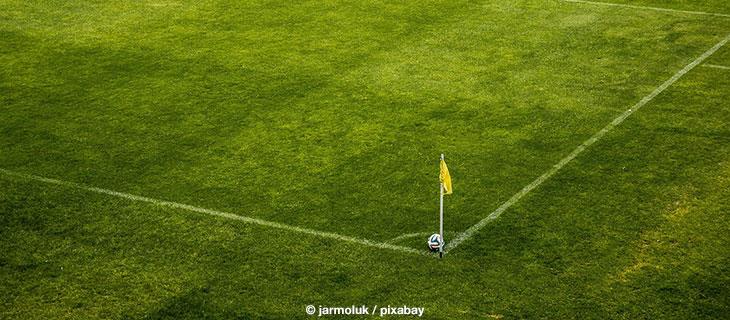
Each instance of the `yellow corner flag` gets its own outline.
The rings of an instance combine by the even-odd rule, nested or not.
[[[452,194],[453,188],[452,190],[452,185],[451,178],[449,173],[448,168],[443,158],[440,161],[440,170],[439,179],[443,186],[445,195],[446,194]]]

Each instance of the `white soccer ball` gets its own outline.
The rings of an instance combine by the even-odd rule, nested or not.
[[[428,239],[427,243],[430,251],[439,251],[440,248],[443,244],[443,240],[440,235],[441,234],[432,234]]]

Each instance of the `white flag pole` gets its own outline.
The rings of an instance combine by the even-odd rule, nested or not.
[[[444,222],[443,214],[444,192],[444,187],[443,182],[440,182],[440,234],[442,242],[439,248],[439,255],[441,259],[443,255],[443,248],[445,243],[443,222]],[[441,161],[445,160],[444,159],[444,155],[442,153],[441,155]]]

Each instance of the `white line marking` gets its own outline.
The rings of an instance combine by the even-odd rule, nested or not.
[[[386,243],[390,243],[397,242],[397,241],[409,238],[420,236],[426,236],[430,234],[429,232],[421,232],[417,233],[414,233],[404,234],[391,239],[386,241]]]
[[[568,155],[554,165],[546,172],[526,186],[486,217],[462,233],[448,244],[446,250],[447,252],[455,248],[460,244],[470,238],[481,229],[489,222],[497,218],[505,211],[527,194],[545,181],[550,178],[568,163],[581,153],[600,139],[630,116],[657,96],[687,73],[713,54],[730,40],[730,33],[714,46],[692,62],[679,71],[649,94],[643,98],[637,103],[624,112],[603,128],[576,148]]]
[[[664,8],[633,5],[604,2],[589,1],[581,0],[561,0],[567,2],[583,4],[598,5],[618,7],[637,9],[649,10],[667,12],[674,13],[678,13],[698,15],[704,15],[722,17],[729,18],[730,14],[716,13],[697,11],[681,10]]]
[[[386,241],[386,243],[393,243],[404,239],[411,238],[419,236],[428,236],[432,234],[431,232],[417,232],[419,233],[414,233],[404,234],[391,239]],[[450,236],[456,237],[461,233],[455,232],[450,232],[448,231],[446,232],[447,240],[450,239]]]
[[[704,64],[700,66],[704,67],[715,68],[717,69],[730,70],[730,67],[726,66],[710,64]]]
[[[224,218],[290,231],[308,234],[320,237],[384,249],[388,249],[402,252],[426,255],[425,250],[421,251],[411,248],[384,243],[322,231],[294,226],[260,219],[243,216],[215,210],[202,208],[185,204],[151,198],[100,188],[88,186],[81,184],[16,172],[0,168],[0,173],[8,176],[47,183],[109,195],[130,200],[149,203],[160,206],[175,208]]]

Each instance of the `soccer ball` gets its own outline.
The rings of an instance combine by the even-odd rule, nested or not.
[[[428,239],[427,243],[430,251],[435,252],[435,251],[439,251],[440,247],[443,245],[443,241],[440,235],[441,234],[432,234]]]

